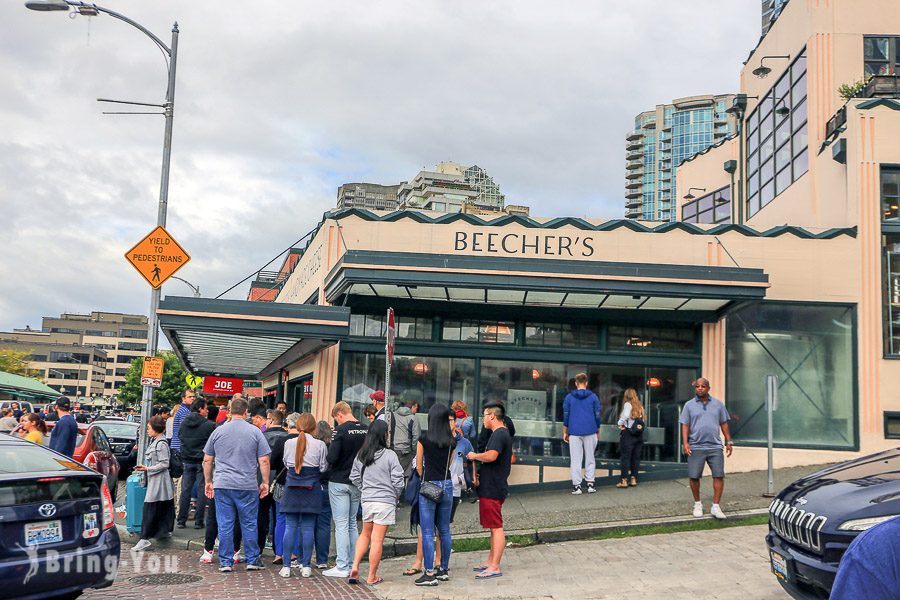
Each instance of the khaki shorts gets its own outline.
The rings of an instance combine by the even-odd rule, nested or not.
[[[378,525],[394,525],[396,521],[396,505],[379,502],[362,502],[362,508],[363,522],[373,522]]]

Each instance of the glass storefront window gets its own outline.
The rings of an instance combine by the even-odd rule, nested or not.
[[[352,314],[350,321],[350,335],[364,337],[384,337],[386,332],[386,315],[378,315]],[[397,338],[401,339],[432,340],[432,318],[396,317]]]
[[[485,321],[463,320],[447,320],[443,322],[442,339],[446,341],[476,342],[485,343],[513,344],[515,340],[515,323],[510,321]]]
[[[400,403],[414,399],[420,404],[420,423],[426,428],[425,415],[428,409],[436,403],[449,404],[456,400],[464,400],[471,410],[475,396],[474,380],[475,360],[468,358],[458,358],[407,356],[397,356],[394,361],[391,378],[391,398]],[[385,358],[383,353],[344,353],[343,358],[343,370],[341,399],[351,405],[356,416],[362,420],[364,407],[371,402],[369,394],[384,387]]]
[[[884,288],[883,292],[884,302],[884,316],[885,356],[900,356],[900,235],[885,235],[884,240]]]
[[[596,348],[598,344],[599,336],[597,325],[585,324],[551,323],[534,323],[528,322],[525,327],[525,344],[529,346],[552,346]]]
[[[681,405],[694,395],[690,385],[695,375],[694,369],[653,368],[495,360],[482,359],[481,363],[480,384],[480,406],[490,401],[502,400],[516,428],[514,448],[519,457],[535,457],[568,458],[568,445],[562,441],[563,407],[565,396],[575,388],[574,380],[576,373],[585,372],[589,378],[588,387],[600,398],[602,422],[597,454],[599,458],[614,459],[618,458],[618,429],[615,424],[621,409],[622,397],[626,388],[633,387],[639,393],[647,410],[647,435],[645,442],[647,455],[657,460],[678,461],[678,418]]]
[[[767,441],[767,419],[764,388],[765,375],[772,374],[778,376],[779,392],[778,410],[774,413],[774,439],[776,444],[785,447],[818,447],[851,448],[855,446],[856,414],[854,390],[855,358],[853,348],[855,329],[852,307],[843,306],[765,302],[749,306],[729,315],[726,322],[727,405],[731,418],[731,432],[736,441],[762,444]]]
[[[695,343],[695,334],[693,328],[671,328],[624,326],[610,326],[608,332],[608,350],[684,352],[692,353],[696,352]]]

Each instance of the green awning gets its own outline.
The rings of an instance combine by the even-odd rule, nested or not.
[[[61,396],[62,394],[39,381],[35,379],[10,373],[0,371],[0,393],[6,393],[15,396],[25,398],[45,398],[52,399]]]

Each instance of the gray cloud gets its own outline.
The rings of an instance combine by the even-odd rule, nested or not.
[[[205,295],[214,295],[252,271],[312,227],[333,203],[336,186],[345,181],[397,182],[446,159],[479,164],[495,177],[511,202],[529,203],[536,215],[622,216],[624,137],[636,113],[679,96],[736,91],[739,65],[759,36],[758,2],[632,0],[628,2],[457,1],[417,0],[367,2],[234,3],[110,0],[104,5],[128,15],[167,41],[173,20],[182,27],[168,228],[194,259],[178,275],[200,285]],[[147,312],[148,288],[121,256],[155,224],[162,136],[162,117],[101,116],[97,97],[157,102],[165,95],[165,71],[162,56],[142,34],[110,18],[74,19],[28,11],[17,1],[0,5],[4,34],[0,39],[0,125],[3,131],[0,191],[6,246],[0,262],[0,330],[38,324],[41,315],[96,309]],[[164,294],[188,295],[182,283],[165,285]],[[246,284],[229,296],[244,297]]]

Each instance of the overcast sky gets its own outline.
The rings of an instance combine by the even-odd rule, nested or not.
[[[480,165],[494,177],[510,203],[531,205],[533,215],[617,218],[624,214],[624,137],[637,113],[685,95],[737,92],[739,67],[759,38],[760,0],[595,0],[574,2],[462,0],[245,2],[151,0],[106,0],[102,5],[127,15],[168,42],[173,21],[181,26],[168,228],[193,258],[178,274],[200,286],[204,296],[214,296],[255,270],[310,229],[335,202],[337,185],[354,180],[396,184],[443,160]],[[98,97],[161,103],[167,77],[162,54],[138,31],[109,17],[85,18],[26,10],[21,1],[0,2],[0,74],[0,204],[4,243],[0,257],[0,330],[40,325],[41,316],[96,310],[148,313],[149,289],[122,255],[155,226],[164,124],[161,116],[102,116]],[[164,286],[163,295],[191,295],[185,284],[172,280]],[[228,297],[245,298],[249,285],[244,284]]]

